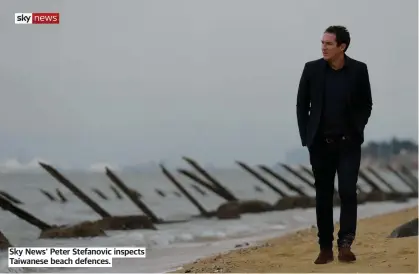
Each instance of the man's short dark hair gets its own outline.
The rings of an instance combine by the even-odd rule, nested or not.
[[[346,27],[342,26],[329,26],[325,31],[325,33],[328,33],[335,34],[336,38],[337,45],[339,46],[342,44],[346,44],[346,46],[344,52],[349,48],[351,37],[350,39],[350,34]]]

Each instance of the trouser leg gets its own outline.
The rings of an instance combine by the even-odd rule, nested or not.
[[[323,143],[321,142],[316,143],[309,149],[311,165],[315,180],[316,198],[316,214],[319,244],[321,249],[332,247],[334,238],[333,235],[334,230],[333,219],[333,205],[334,183],[337,165],[337,154],[335,149],[328,144]]]
[[[356,232],[357,210],[357,182],[360,165],[361,151],[361,147],[359,144],[349,141],[342,141],[339,150],[339,160],[337,169],[339,194],[341,202],[340,223],[340,229],[338,233],[338,247],[350,247],[355,238]]]

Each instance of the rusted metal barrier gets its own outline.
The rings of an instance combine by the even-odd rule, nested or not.
[[[6,198],[1,195],[0,196],[0,206],[1,208],[10,212],[21,219],[22,219],[35,226],[42,230],[50,229],[52,226],[44,222],[33,215],[29,213],[17,206],[16,206]]]
[[[246,171],[254,177],[259,181],[264,184],[276,193],[280,195],[282,197],[287,197],[290,195],[288,195],[283,191],[277,187],[267,179],[265,178],[260,174],[254,170],[249,166],[245,163],[240,161],[236,161],[237,164]]]
[[[283,210],[297,208],[301,207],[304,208],[311,207],[314,203],[314,198],[306,196],[291,196],[281,190],[277,187],[271,182],[260,174],[255,170],[245,163],[244,162],[236,161],[236,163],[246,171],[252,175],[261,182],[270,188],[275,192],[281,196],[273,207],[277,210]]]
[[[159,219],[153,211],[133,193],[117,175],[107,167],[106,168],[106,174],[111,181],[122,191],[126,194],[131,201],[145,214],[148,216],[153,223],[161,223],[162,221],[163,220]]]
[[[177,171],[183,175],[194,181],[204,187],[218,196],[226,200],[227,201],[234,201],[231,197],[227,195],[222,191],[221,191],[217,188],[204,180],[200,178],[193,173],[187,170],[183,169],[178,169]]]
[[[289,172],[299,179],[308,186],[315,190],[316,189],[315,186],[314,182],[312,182],[303,176],[291,167],[290,166],[285,164],[281,164],[282,167]],[[340,200],[338,191],[335,186],[334,188],[333,203],[334,205],[338,205],[340,204]],[[360,199],[358,199],[358,202],[360,202]]]
[[[307,194],[284,177],[279,174],[266,166],[267,165],[259,165],[259,168],[278,180],[278,181],[282,183],[291,190],[295,192],[299,195],[301,196],[308,197],[309,195]]]
[[[301,169],[309,176],[311,177],[309,178],[315,179],[313,171],[311,170],[307,167],[303,165],[301,165]],[[365,192],[358,184],[356,186],[358,191],[361,195],[362,196],[364,196]],[[339,193],[338,192],[338,191],[335,187],[335,194]],[[359,200],[360,196],[359,194],[358,196],[358,200]],[[360,201],[358,201],[359,204]]]
[[[6,198],[13,203],[18,204],[23,204],[23,202],[10,194],[4,191],[1,191],[0,189],[0,195],[1,195]]]
[[[264,192],[263,188],[262,188],[259,186],[256,185],[252,188],[257,192],[263,193]]]
[[[362,168],[361,168],[358,175],[361,179],[369,185],[372,189],[371,191],[367,193],[367,197],[366,200],[370,202],[379,201],[385,201],[390,200],[388,193],[384,192],[366,173]]]
[[[127,187],[125,183],[112,171],[107,167],[104,169],[106,170],[106,174],[111,181],[122,191],[126,194],[131,201],[150,219],[152,223],[157,224],[164,224],[183,223],[188,221],[190,220],[165,220],[158,218],[156,214],[140,199],[140,194],[132,189]]]
[[[9,249],[7,248],[13,247],[13,246],[3,233],[0,230],[0,251],[5,251]]]
[[[117,189],[117,188],[112,185],[110,185],[111,190],[116,194],[114,195],[118,198],[116,199],[122,200],[123,198],[123,197]]]
[[[288,165],[284,164],[281,164],[281,165],[285,170],[289,172],[296,177],[301,181],[311,188],[313,188],[315,191],[315,186],[313,182],[309,180],[300,174],[298,172]],[[338,192],[335,187],[334,192],[336,195]]]
[[[7,199],[0,195],[0,207],[10,212],[19,218],[40,229],[41,231],[39,238],[70,238],[77,237],[75,238],[84,237],[106,236],[103,230],[92,222],[87,222],[82,224],[78,224],[70,226],[62,226],[50,225],[31,214],[20,207],[16,206]]]
[[[416,186],[400,172],[396,169],[390,165],[386,165],[386,169],[393,173],[395,176],[409,188],[410,188],[415,197],[418,193],[418,188],[417,184]]]
[[[155,187],[155,192],[160,196],[162,197],[166,197],[166,193],[160,189],[156,188]]]
[[[307,167],[303,165],[301,165],[301,169],[308,175],[311,177],[309,178],[314,178],[314,174],[312,170]]]
[[[315,197],[310,196],[303,191],[288,180],[276,172],[272,170],[265,165],[259,165],[259,168],[276,179],[280,182],[284,184],[289,189],[297,194],[296,196],[288,196],[290,197],[280,199],[274,206],[276,209],[281,210],[295,208],[308,208],[315,207]]]
[[[405,202],[409,198],[407,194],[406,193],[402,193],[397,190],[378,173],[375,169],[370,166],[369,165],[366,169],[376,178],[390,190],[390,191],[389,195],[388,193],[389,199],[393,199],[400,202]]]
[[[266,212],[274,210],[274,206],[264,201],[256,200],[240,200],[229,190],[225,187],[216,179],[212,176],[194,160],[190,158],[184,157],[183,159],[189,163],[193,167],[204,177],[211,183],[209,183],[195,175],[193,173],[183,169],[178,169],[179,172],[193,180],[203,186],[217,195],[225,199],[227,202],[220,205],[215,212],[215,216],[220,219],[231,219],[240,218],[241,214],[248,213],[257,213]]]
[[[175,191],[173,191],[173,194],[178,197],[181,198],[182,196],[179,192]]]
[[[207,196],[207,193],[199,187],[197,185],[193,184],[191,184],[191,187],[195,189],[194,190],[203,196]]]
[[[209,181],[217,188],[222,192],[224,193],[227,198],[228,196],[228,200],[232,201],[236,201],[238,200],[233,194],[233,193],[220,183],[216,178],[211,175],[204,169],[194,160],[191,158],[187,157],[183,157],[184,160],[194,168],[204,177]]]
[[[127,216],[112,216],[89,197],[85,194],[77,187],[54,168],[51,166],[44,163],[40,163],[41,167],[42,167],[52,176],[59,182],[65,186],[71,191],[82,201],[87,205],[101,217],[101,219],[93,222],[87,221],[82,224],[81,227],[75,227],[78,229],[83,229],[83,227],[88,227],[91,225],[98,228],[105,230],[120,230],[143,229],[151,229],[155,230],[156,228],[151,220],[146,216],[141,215]],[[59,236],[61,232],[59,231],[65,231],[61,229],[55,230],[51,230],[49,235],[53,235],[55,237]]]
[[[418,186],[418,178],[413,174],[409,168],[404,165],[402,165],[401,168],[401,172],[407,176],[415,186]]]
[[[164,164],[159,165],[163,173],[167,178],[167,179],[175,185],[179,190],[198,210],[203,217],[210,217],[214,215],[215,214],[211,214],[193,197],[181,184],[163,165]]]
[[[96,188],[92,188],[92,191],[98,195],[98,196],[104,200],[108,200],[108,198],[103,192]]]
[[[40,192],[44,195],[51,201],[56,201],[56,199],[52,194],[47,191],[43,189],[39,189]]]
[[[60,198],[61,203],[67,203],[68,201],[67,199],[61,191],[57,188],[56,189],[57,196]]]
[[[103,218],[107,217],[111,217],[111,215],[101,207],[98,204],[85,194],[77,187],[60,173],[54,168],[51,166],[47,164],[40,162],[40,166],[46,170],[49,174],[66,187],[75,195],[82,201],[98,214]]]

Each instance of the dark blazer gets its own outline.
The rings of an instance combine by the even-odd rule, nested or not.
[[[305,64],[299,84],[297,99],[297,117],[300,136],[302,145],[310,147],[317,132],[322,115],[323,101],[323,96],[325,88],[325,73],[328,65],[324,58],[312,61]],[[345,69],[347,69],[349,79],[347,87],[348,91],[347,105],[349,110],[349,117],[351,129],[354,132],[361,145],[364,141],[364,129],[371,114],[372,106],[372,101],[371,90],[367,65],[364,63],[345,56]]]

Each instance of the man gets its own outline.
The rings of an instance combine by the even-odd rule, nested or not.
[[[334,257],[332,248],[334,239],[333,210],[333,201],[335,174],[338,173],[338,186],[341,203],[340,228],[338,235],[338,260],[344,262],[349,262],[357,260],[351,248],[356,233],[357,211],[357,183],[361,154],[361,145],[364,141],[364,129],[370,116],[372,108],[371,91],[368,70],[366,64],[352,59],[345,54],[350,44],[350,34],[344,26],[330,26],[325,30],[322,40],[322,48],[323,58],[306,63],[299,84],[297,99],[297,114],[298,124],[302,145],[308,147],[312,169],[315,178],[316,198],[316,212],[320,252],[314,263],[323,264],[333,261]]]

